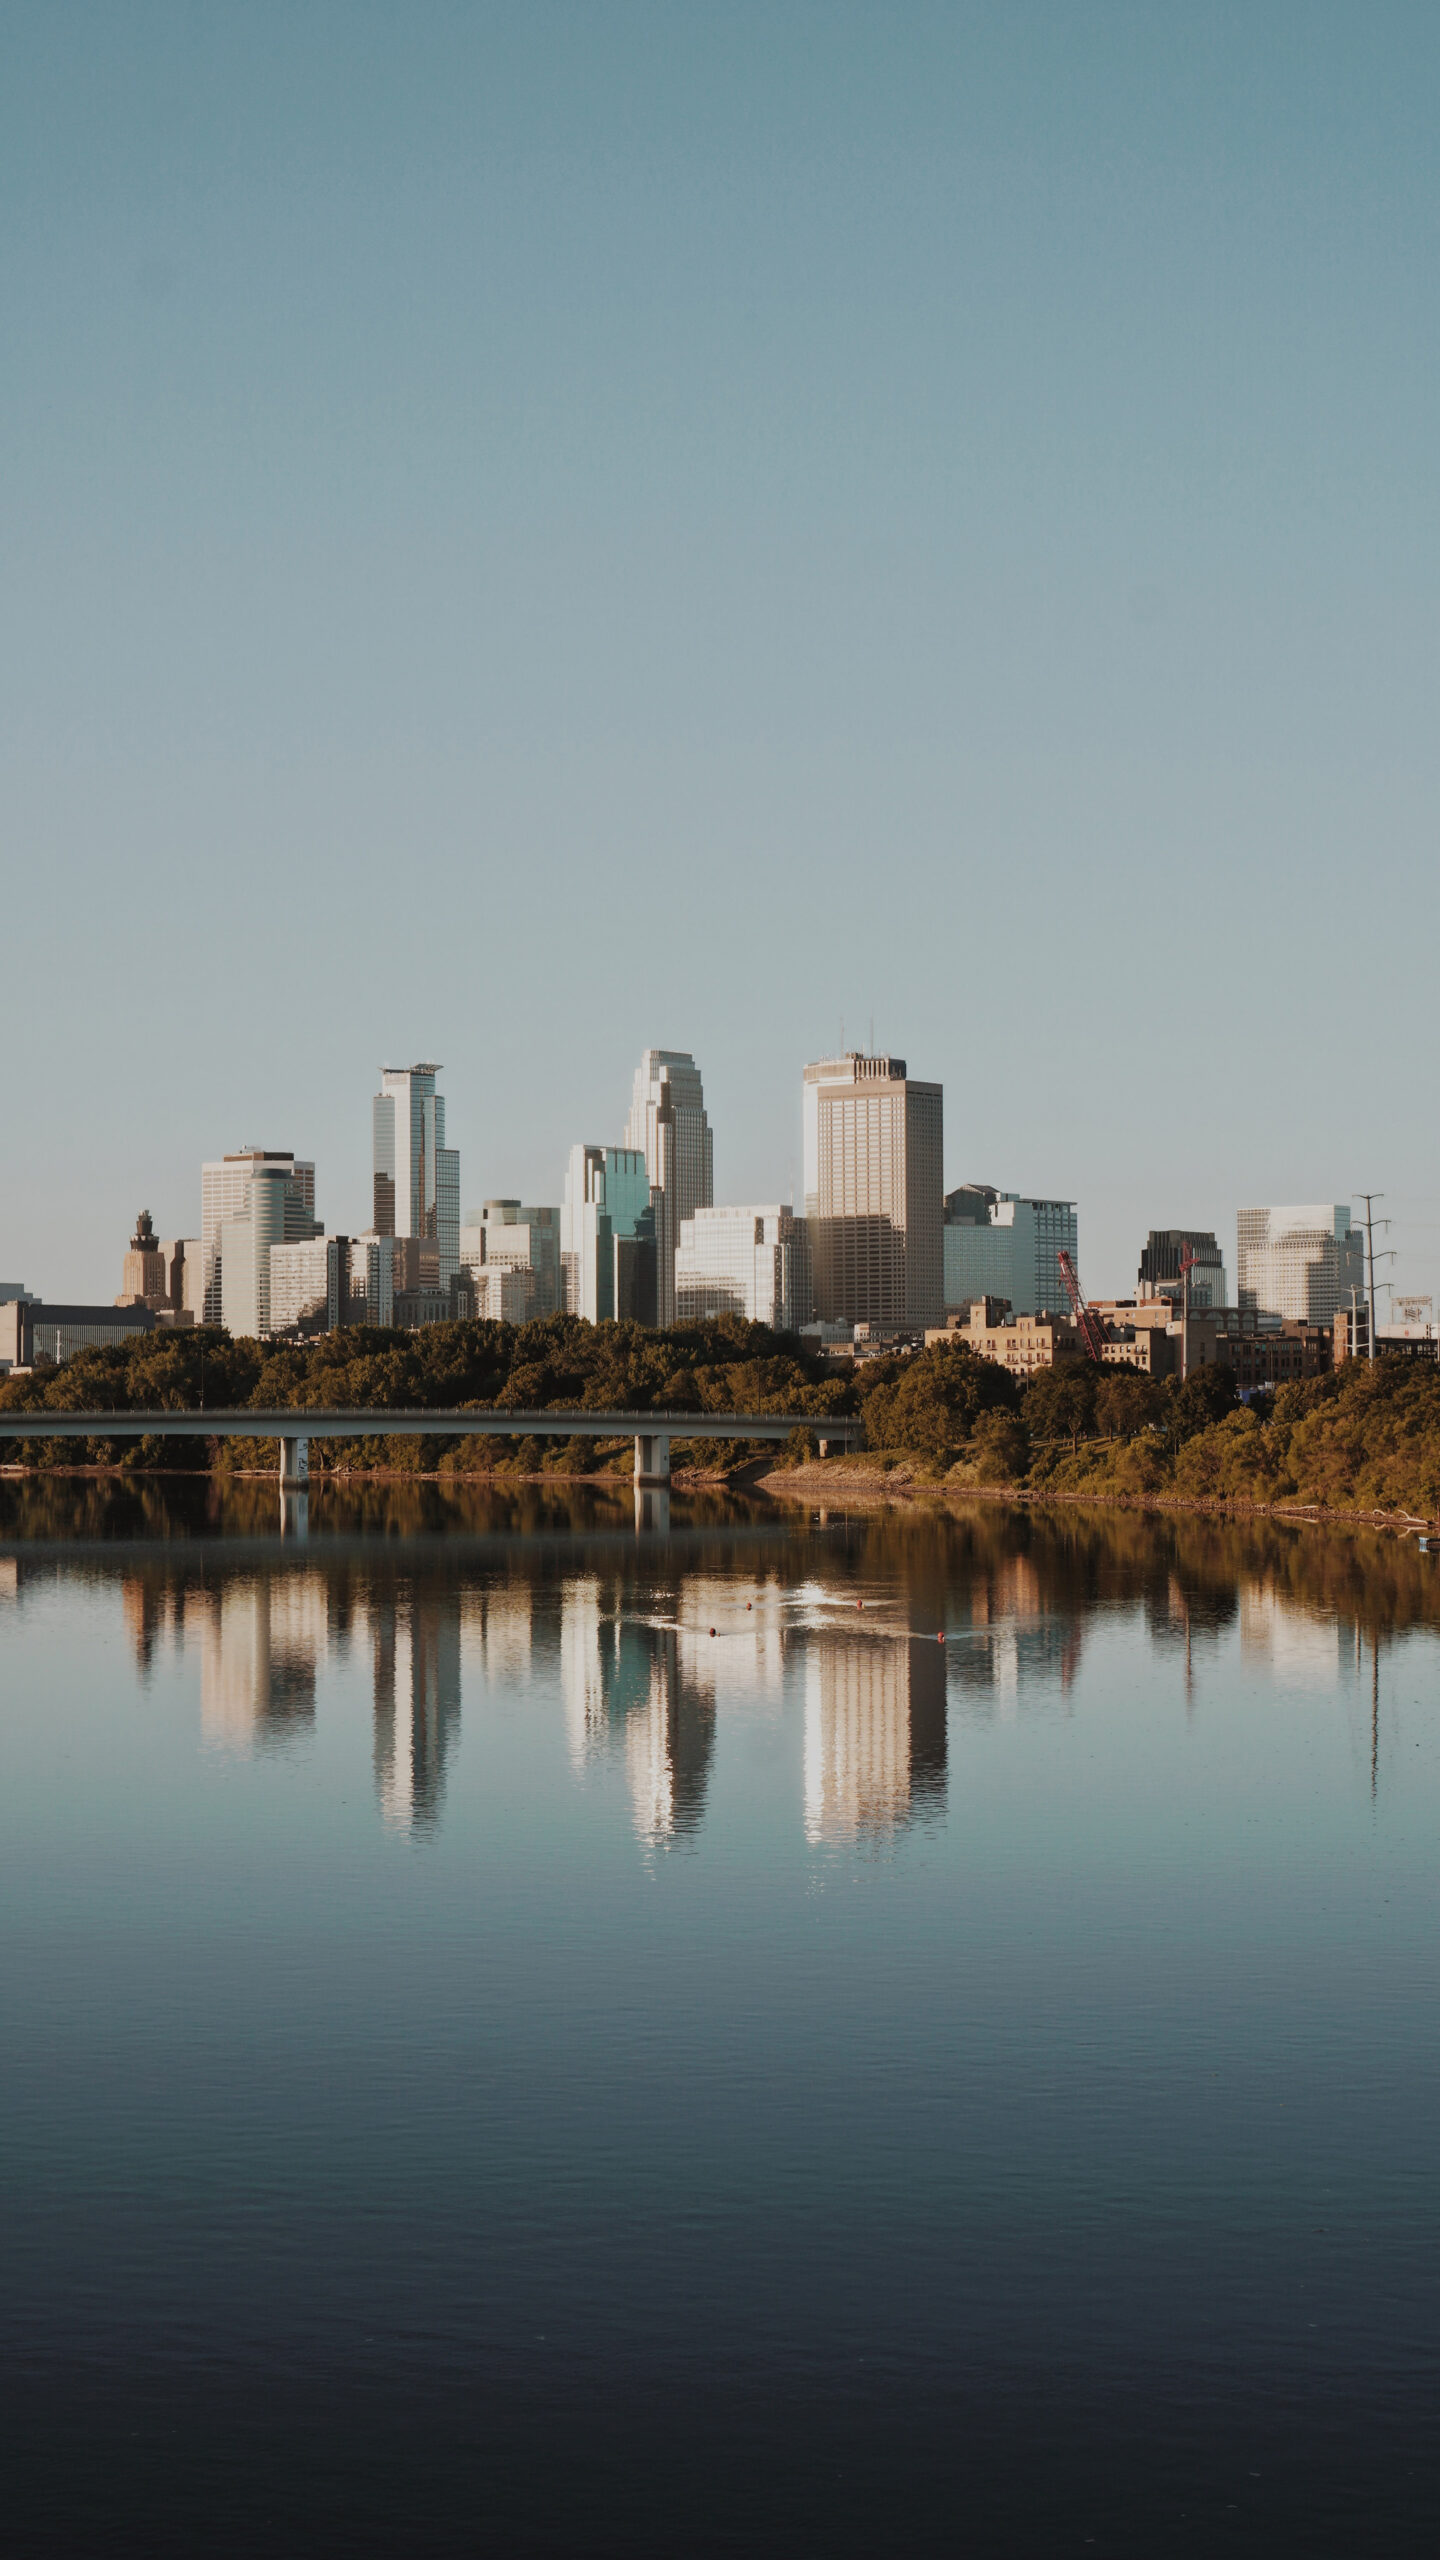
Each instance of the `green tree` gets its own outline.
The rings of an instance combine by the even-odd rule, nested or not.
[[[1167,1407],[1164,1384],[1127,1365],[1104,1366],[1098,1377],[1095,1396],[1095,1424],[1100,1433],[1125,1440],[1163,1418]]]
[[[1000,1410],[993,1410],[981,1415],[976,1424],[967,1454],[971,1470],[977,1483],[1005,1483],[1017,1481],[1026,1471],[1029,1460],[1029,1441],[1024,1425],[1016,1413]]]
[[[1184,1382],[1170,1381],[1167,1390],[1165,1420],[1172,1443],[1179,1445],[1222,1420],[1236,1408],[1237,1395],[1233,1373],[1226,1364],[1197,1368]]]
[[[1051,1368],[1035,1372],[1024,1390],[1023,1415],[1032,1444],[1068,1438],[1072,1447],[1095,1430],[1098,1388],[1101,1374],[1098,1364],[1088,1359],[1068,1358]]]
[[[915,1450],[936,1458],[953,1457],[969,1439],[983,1413],[1015,1410],[1018,1400],[1015,1383],[1003,1366],[980,1358],[967,1345],[934,1345],[902,1362],[881,1364],[880,1378],[861,1389],[866,1442],[876,1450]]]

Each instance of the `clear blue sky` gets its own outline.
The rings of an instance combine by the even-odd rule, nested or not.
[[[369,1103],[381,1061],[441,1058],[464,1193],[556,1198],[570,1142],[618,1137],[643,1044],[692,1047],[705,1070],[720,1198],[783,1197],[799,1171],[799,1075],[806,1056],[870,1034],[946,1085],[946,1175],[1077,1197],[1090,1288],[1126,1287],[1148,1224],[1214,1223],[1232,1259],[1236,1204],[1386,1191],[1409,1285],[1440,1287],[1433,1058],[1435,947],[1440,10],[1380,5],[696,5],[72,6],[39,0],[0,14],[0,930],[4,1081],[0,1272],[53,1295],[113,1296],[133,1212],[195,1232],[201,1157],[252,1141],[312,1154],[330,1227],[367,1220]]]

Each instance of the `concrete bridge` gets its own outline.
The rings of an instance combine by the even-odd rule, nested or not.
[[[281,1490],[303,1491],[308,1484],[310,1443],[315,1440],[408,1436],[447,1438],[461,1436],[634,1438],[636,1487],[669,1487],[671,1440],[752,1440],[782,1442],[800,1428],[817,1434],[821,1452],[860,1445],[863,1427],[856,1417],[613,1411],[522,1411],[499,1408],[438,1410],[250,1409],[219,1410],[27,1411],[0,1409],[0,1440],[177,1438],[276,1438]]]

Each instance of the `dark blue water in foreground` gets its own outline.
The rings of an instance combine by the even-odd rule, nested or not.
[[[998,1511],[822,1520],[700,1508],[645,1537],[622,1508],[312,1498],[307,1538],[280,1540],[265,1500],[0,1492],[0,2371],[5,2539],[13,2551],[565,2553],[1415,2551],[1433,2546],[1440,2477],[1440,2071],[1437,2062],[1440,1579],[1412,1545],[1336,1533]]]

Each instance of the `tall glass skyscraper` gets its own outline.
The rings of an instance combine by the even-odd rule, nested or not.
[[[636,1072],[623,1145],[643,1155],[655,1206],[656,1322],[664,1328],[676,1322],[675,1263],[682,1222],[714,1203],[713,1140],[705,1108],[701,1075],[691,1054],[647,1048]]]
[[[908,1078],[905,1060],[857,1053],[808,1064],[804,1072],[804,1147],[806,1212],[810,1226],[816,1312],[823,1321],[870,1322],[914,1329],[942,1323],[944,1301],[943,1222],[943,1088]]]
[[[612,1318],[656,1322],[655,1250],[652,1193],[644,1155],[639,1150],[581,1144],[571,1150],[561,1214],[561,1260],[566,1310],[594,1323]]]
[[[949,1314],[986,1295],[1005,1299],[1015,1314],[1064,1313],[1069,1303],[1057,1260],[1062,1248],[1078,1261],[1077,1211],[1075,1202],[1029,1199],[979,1184],[964,1184],[945,1196],[943,1238],[945,1307]]]
[[[445,1146],[445,1102],[436,1089],[439,1064],[420,1063],[406,1069],[383,1068],[381,1090],[373,1101],[373,1227],[375,1234],[432,1241],[437,1248],[437,1280],[443,1290],[459,1270],[460,1210],[459,1155]]]

